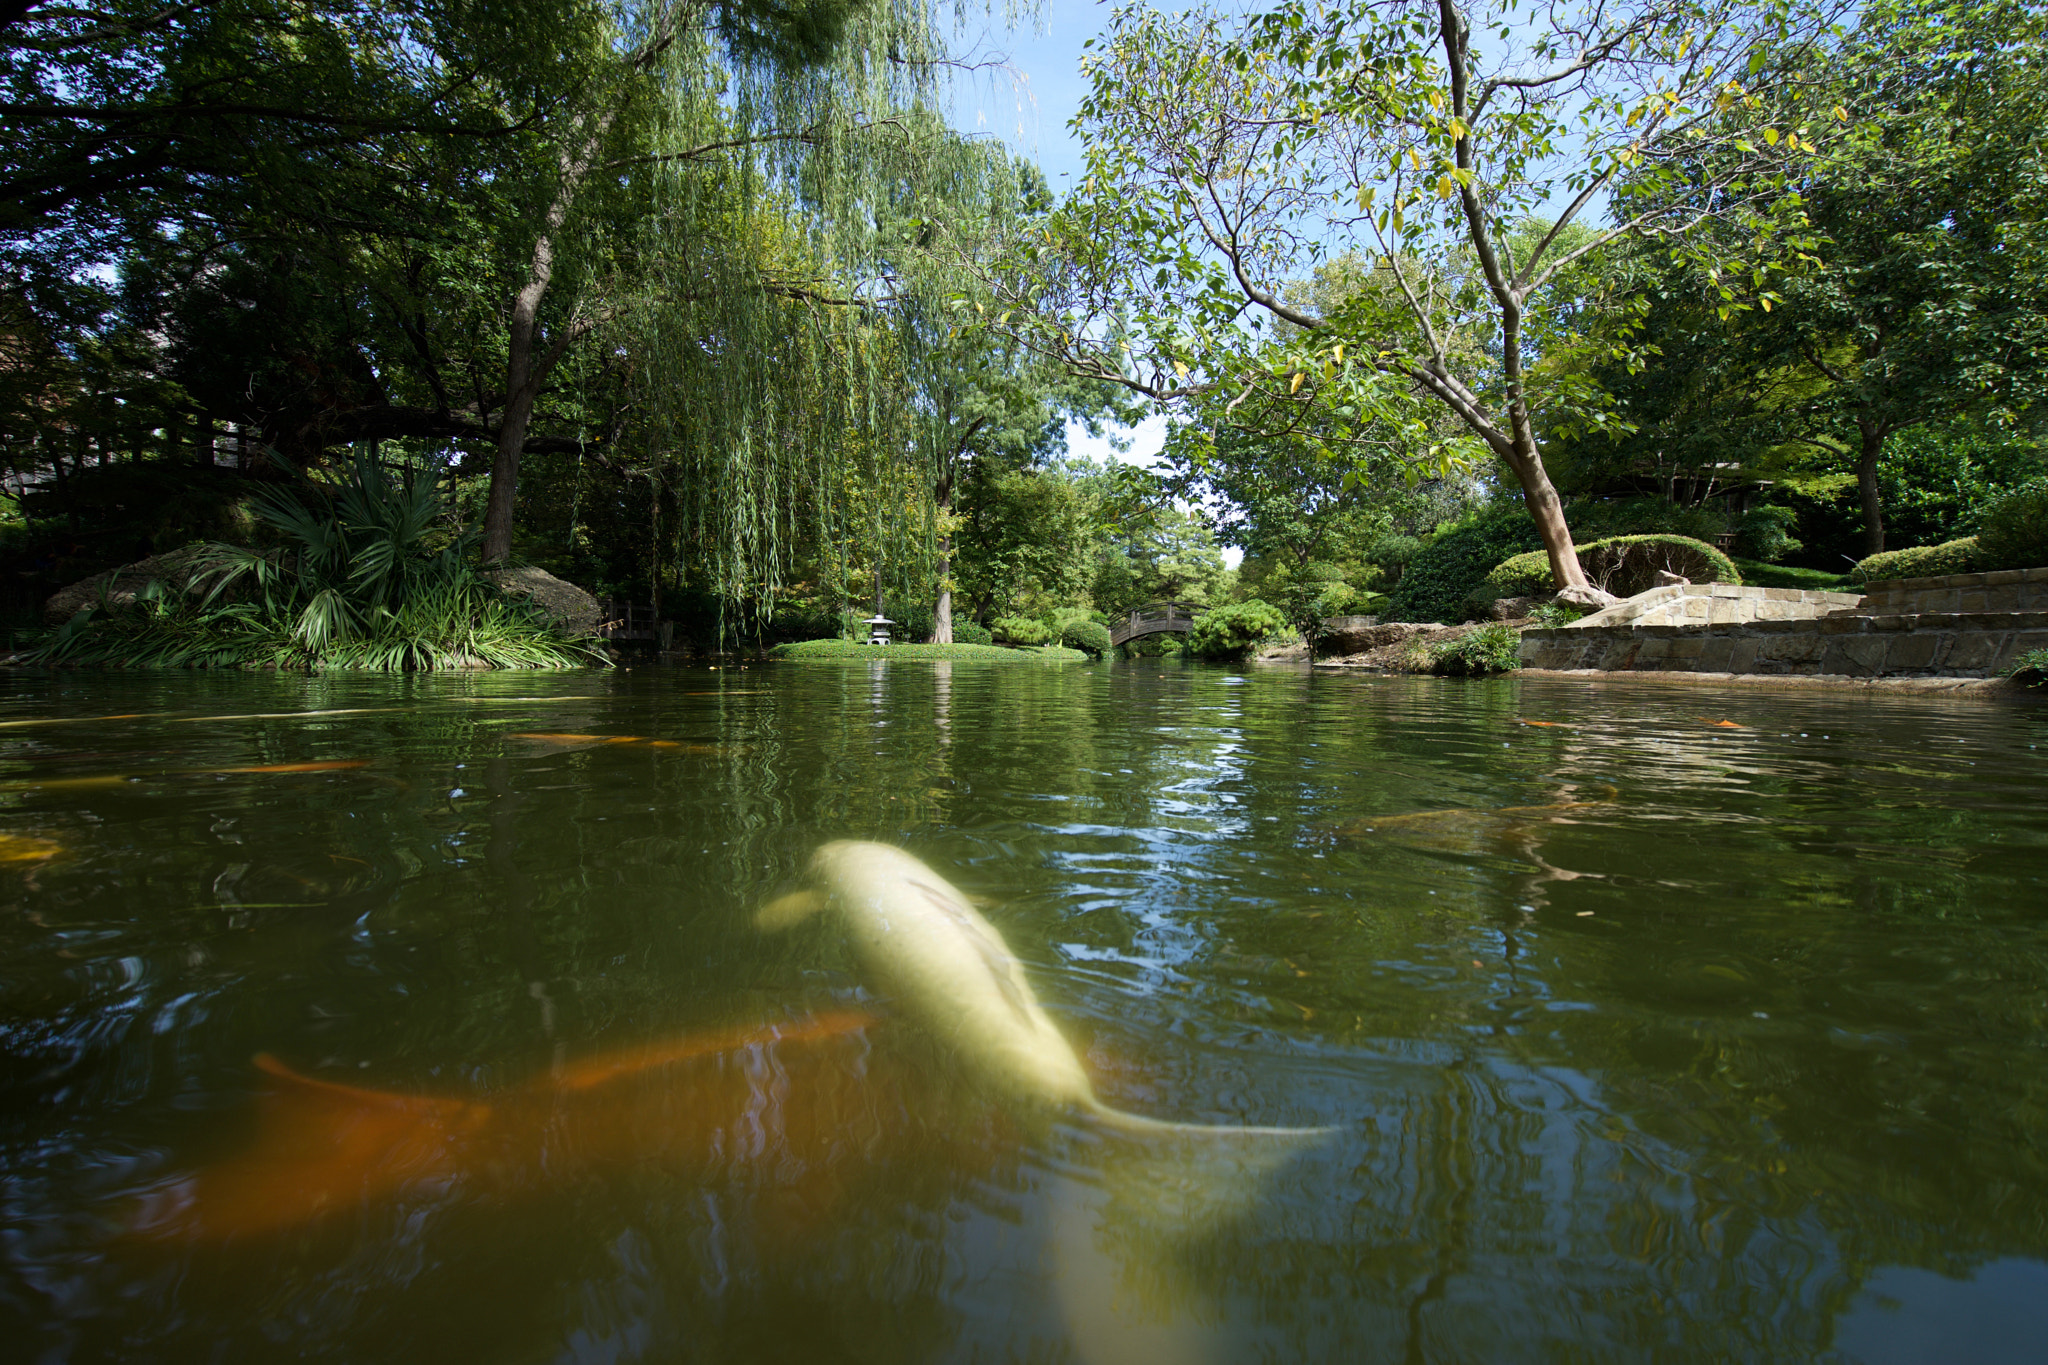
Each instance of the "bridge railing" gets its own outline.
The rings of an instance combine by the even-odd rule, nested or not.
[[[1191,604],[1166,602],[1145,604],[1129,612],[1126,619],[1111,629],[1111,643],[1119,645],[1144,635],[1171,632],[1183,633],[1191,629],[1194,619],[1205,609]]]

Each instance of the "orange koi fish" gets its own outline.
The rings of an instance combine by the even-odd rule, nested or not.
[[[54,841],[33,836],[10,834],[0,834],[0,863],[36,863],[46,861],[63,852],[62,846]]]
[[[512,739],[562,746],[571,746],[593,744],[634,744],[648,742],[637,736],[614,736],[569,732],[563,733],[519,732],[509,735]]]
[[[1518,719],[1517,723],[1525,726],[1549,728],[1578,728],[1568,723],[1525,719]]]
[[[158,778],[221,775],[267,775],[317,773],[359,769],[369,766],[370,760],[326,760],[295,763],[189,769],[164,769],[134,773],[119,773],[69,777],[22,779],[0,785],[0,789],[87,789],[118,786]]]
[[[1726,719],[1718,720],[1710,720],[1705,717],[1697,717],[1700,722],[1714,728],[1727,728],[1742,729],[1751,728]]]
[[[864,1035],[877,1019],[862,1011],[834,1009],[792,1023],[734,1026],[570,1063],[521,1086],[475,1098],[384,1092],[302,1075],[267,1054],[254,1063],[269,1079],[253,1144],[240,1158],[206,1168],[145,1204],[129,1229],[144,1238],[216,1241],[281,1233],[344,1210],[403,1200],[414,1191],[503,1197],[546,1189],[579,1172],[654,1159],[765,1187],[779,1200],[813,1213],[827,1208],[885,1140],[915,1143],[923,1134],[922,1109],[903,1089],[917,1083],[917,1068],[879,1066]]]
[[[644,747],[702,753],[731,751],[741,746],[694,743],[629,736],[614,736],[578,733],[517,732],[508,736],[513,739],[562,747],[572,747],[584,745],[638,745]]]

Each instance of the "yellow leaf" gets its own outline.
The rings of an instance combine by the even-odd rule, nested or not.
[[[1187,377],[1190,372],[1189,368],[1183,361],[1175,360],[1173,366],[1177,376],[1183,379]]]
[[[1780,139],[1780,135],[1776,129],[1770,128],[1766,128],[1763,132],[1763,137],[1767,144],[1775,146]]]
[[[1290,395],[1297,393],[1304,383],[1306,376],[1305,372],[1295,372],[1293,376],[1289,389]]]
[[[1845,107],[1840,106],[1836,106],[1833,113],[1837,121],[1847,121],[1849,116]]]
[[[1436,186],[1437,192],[1440,198],[1448,199],[1454,192],[1454,186],[1450,175],[1439,176]]]
[[[1422,166],[1422,160],[1417,149],[1411,146],[1408,150],[1411,161],[1414,168],[1419,171]]]
[[[1772,308],[1772,301],[1769,296],[1760,296],[1760,303],[1763,310],[1768,313]]]
[[[1341,342],[1335,346],[1333,354],[1335,360],[1341,364],[1343,358],[1344,347]]]

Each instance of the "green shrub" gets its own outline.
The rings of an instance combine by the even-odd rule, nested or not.
[[[890,602],[884,614],[892,618],[892,639],[899,642],[924,642],[930,639],[935,629],[936,621],[935,606],[929,602]]]
[[[1386,534],[1374,540],[1364,552],[1363,559],[1382,568],[1396,573],[1419,557],[1425,549],[1425,543],[1417,537],[1399,534]]]
[[[1278,609],[1258,599],[1250,599],[1206,612],[1196,619],[1189,635],[1187,650],[1198,657],[1217,660],[1242,659],[1267,640],[1284,632],[1289,623]]]
[[[133,667],[263,667],[315,671],[326,668],[401,671],[486,668],[566,668],[605,663],[594,642],[568,639],[530,603],[508,599],[468,563],[471,535],[447,531],[447,505],[432,478],[393,480],[369,455],[360,453],[329,482],[257,489],[247,501],[275,549],[211,543],[190,548],[179,576],[151,580],[126,607],[82,610],[29,659],[78,665]]]
[[[2027,652],[2016,659],[2009,673],[2012,677],[2031,686],[2048,686],[2048,648],[2038,648]]]
[[[1027,617],[1006,617],[997,617],[989,626],[993,638],[998,642],[1014,645],[1044,645],[1052,639],[1052,629],[1042,621]]]
[[[1575,546],[1576,555],[1590,582],[1620,597],[1632,596],[1655,585],[1655,575],[1659,570],[1679,574],[1695,582],[1742,582],[1741,575],[1729,557],[1704,542],[1676,535],[1634,535],[1609,538]],[[1552,583],[1547,554],[1539,549],[1505,559],[1485,576],[1483,586],[1493,597],[1534,595],[1550,592]]]
[[[1428,646],[1429,671],[1442,676],[1476,676],[1516,670],[1520,667],[1519,653],[1520,635],[1514,628],[1503,624],[1492,624],[1480,628],[1458,639]]]
[[[1849,578],[1859,583],[1942,576],[1978,571],[1982,566],[1978,537],[1968,537],[1937,545],[1882,552],[1859,561],[1850,571]]]
[[[955,617],[952,623],[952,630],[955,644],[990,645],[993,641],[992,632],[987,628],[970,618],[964,617]]]
[[[1978,537],[1980,568],[1987,570],[2019,569],[2048,566],[2048,478],[2038,478],[2002,494],[1988,503],[1982,515]]]
[[[1554,584],[1546,551],[1536,550],[1513,556],[1493,568],[1485,577],[1482,584],[1494,597],[1548,594]]]
[[[1792,508],[1766,504],[1750,508],[1736,521],[1733,550],[1738,555],[1766,563],[1773,563],[1802,548],[1802,543],[1790,533],[1797,520],[1797,512]]]
[[[1408,565],[1382,614],[1391,621],[1423,621],[1453,619],[1460,614],[1469,595],[1482,586],[1490,570],[1515,553],[1541,547],[1535,526],[1518,502],[1493,504],[1456,525],[1441,529]]]
[[[1113,647],[1109,629],[1091,620],[1079,620],[1068,623],[1062,632],[1061,643],[1068,648],[1081,650],[1098,658],[1108,654]]]
[[[1363,596],[1367,598],[1373,595],[1358,593],[1345,579],[1343,571],[1331,564],[1311,563],[1288,575],[1277,587],[1277,604],[1286,618],[1313,650],[1322,634],[1322,622],[1327,618],[1350,613]]]

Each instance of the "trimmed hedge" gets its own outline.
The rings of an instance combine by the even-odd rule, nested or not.
[[[1061,643],[1067,648],[1080,650],[1098,658],[1107,655],[1113,647],[1110,631],[1106,627],[1091,620],[1076,620],[1067,624],[1061,634]]]
[[[1997,570],[2048,567],[2048,478],[2038,478],[1997,496],[1986,507],[1981,518],[1978,539],[1981,570]]]
[[[1716,548],[1701,541],[1676,535],[1636,535],[1614,537],[1575,546],[1575,553],[1590,582],[1619,597],[1630,597],[1655,585],[1655,574],[1660,571],[1679,574],[1695,582],[1741,583],[1742,577],[1732,560]],[[1553,589],[1547,554],[1538,550],[1507,558],[1485,576],[1484,585],[1498,596],[1545,595]]]
[[[1041,620],[1025,617],[997,617],[989,626],[995,640],[1002,643],[1016,645],[1042,645],[1051,641],[1053,633],[1051,627]]]
[[[1849,578],[1858,583],[1915,578],[1936,577],[1977,571],[1984,567],[1977,537],[1968,537],[1937,545],[1882,552],[1859,561],[1850,571]]]
[[[993,640],[991,632],[984,626],[970,618],[956,617],[951,624],[955,644],[986,645],[992,644]]]

